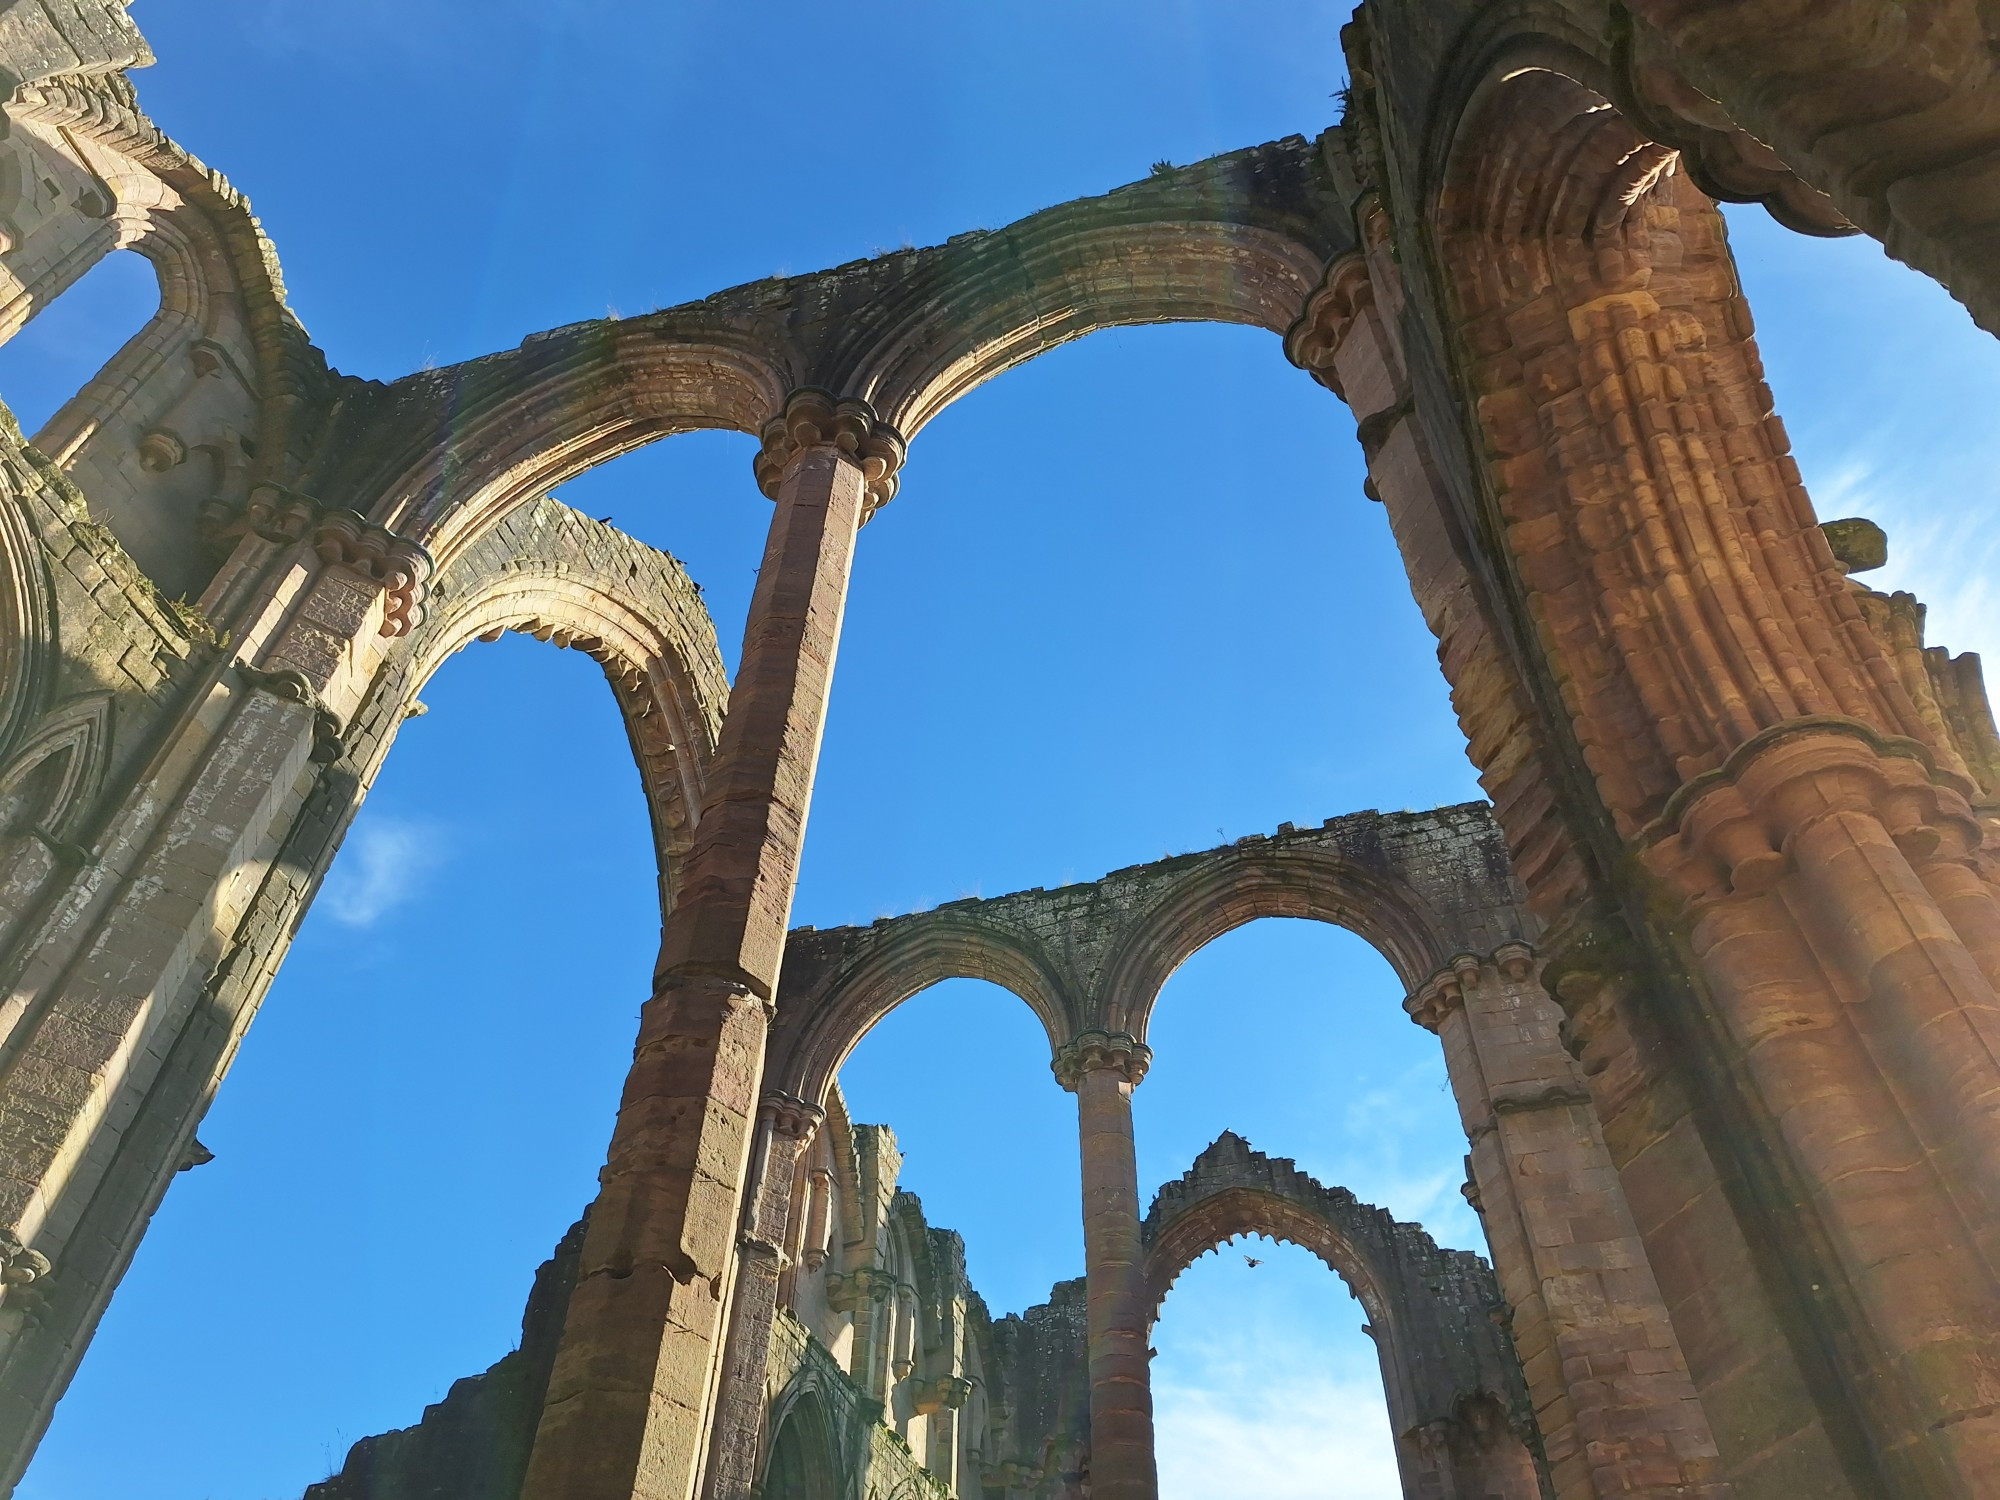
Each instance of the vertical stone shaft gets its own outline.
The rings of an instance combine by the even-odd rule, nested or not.
[[[733,1269],[739,1195],[748,1156],[771,998],[775,990],[857,530],[867,501],[886,475],[883,433],[864,406],[804,390],[767,429],[758,475],[776,507],[707,796],[663,939],[654,995],[642,1010],[639,1033],[523,1491],[524,1500],[688,1500],[703,1460],[711,1392],[717,1379],[724,1293]]]
[[[832,1173],[820,1166],[809,1173],[808,1200],[800,1258],[810,1270],[817,1270],[827,1256],[832,1193]]]
[[[1078,1097],[1086,1269],[1086,1316],[1091,1418],[1091,1493],[1098,1500],[1154,1500],[1158,1493],[1151,1394],[1148,1309],[1142,1286],[1144,1261],[1130,1094],[1144,1075],[1151,1052],[1124,1033],[1087,1032],[1064,1048],[1054,1064],[1057,1078]]]
[[[748,1500],[756,1491],[765,1401],[765,1376],[785,1261],[782,1246],[786,1243],[798,1164],[823,1114],[818,1108],[790,1096],[770,1090],[760,1105],[750,1178],[746,1184],[745,1207],[722,1371],[716,1396],[704,1493],[712,1500]]]
[[[1498,1277],[1514,1314],[1513,1333],[1536,1409],[1557,1500],[1596,1500],[1609,1496],[1724,1497],[1733,1491],[1719,1476],[1718,1449],[1589,1098],[1558,1038],[1559,1011],[1536,982],[1527,945],[1512,943],[1485,963],[1469,955],[1430,981],[1407,1003],[1414,1019],[1439,1033],[1473,1152],[1473,1165]]]

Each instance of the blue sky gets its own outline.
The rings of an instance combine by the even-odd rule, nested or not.
[[[536,328],[679,302],[731,284],[988,226],[1179,163],[1331,121],[1341,4],[1213,3],[815,6],[434,0],[188,0],[136,10],[162,61],[135,78],[155,119],[248,192],[281,251],[295,309],[339,369],[380,378],[509,346]],[[448,663],[407,727],[201,1135],[218,1159],[176,1182],[21,1493],[30,1500],[284,1500],[511,1346],[530,1273],[591,1193],[657,937],[646,825],[618,716],[591,661],[513,636]],[[1428,807],[1477,792],[1344,410],[1251,329],[1177,327],[1102,333],[976,391],[918,436],[898,499],[863,533],[795,919],[826,926],[1072,878],[1358,808]],[[1889,582],[1933,603],[1933,641],[1998,652],[2000,352],[1938,291],[1861,241],[1818,243],[1784,233],[1753,210],[1730,215],[1774,387],[1823,516],[1869,513],[1891,530]],[[1210,944],[1171,981],[1155,1020],[1156,1069],[1136,1098],[1142,1188],[1174,1176],[1223,1127],[1475,1248],[1479,1231],[1457,1194],[1462,1146],[1434,1042],[1404,1019],[1388,966],[1343,931],[1264,921]],[[1337,1279],[1299,1250],[1208,1258],[1175,1287],[1157,1334],[1164,1494],[1374,1500],[1397,1493],[1371,1348]],[[843,1077],[857,1116],[893,1123],[933,1221],[965,1232],[972,1272],[996,1313],[1025,1306],[1080,1269],[1073,1102],[1049,1081],[1045,1041],[1023,1005],[991,987],[956,981],[912,1000],[863,1041]],[[697,433],[630,456],[564,488],[563,498],[681,556],[703,584],[732,663],[769,508],[750,482],[748,437]],[[0,393],[33,426],[146,316],[146,268],[121,255],[0,353]]]

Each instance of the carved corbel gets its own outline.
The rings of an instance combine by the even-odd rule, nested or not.
[[[52,1273],[52,1265],[48,1257],[28,1247],[12,1232],[0,1231],[0,1299],[15,1301],[20,1292],[47,1278]]]
[[[1447,1014],[1463,1005],[1467,993],[1477,985],[1483,966],[1482,960],[1472,953],[1460,953],[1427,980],[1404,1000],[1404,1009],[1417,1024],[1435,1033],[1439,1031]]]
[[[199,526],[204,539],[217,548],[226,548],[244,535],[253,534],[280,546],[304,540],[321,513],[319,505],[309,497],[276,484],[266,483],[252,487],[239,513],[221,498],[205,502],[199,511]]]
[[[920,1415],[933,1415],[943,1411],[955,1411],[961,1409],[973,1390],[973,1382],[959,1376],[945,1376],[916,1383],[913,1389],[913,1410]]]
[[[1484,1220],[1483,1197],[1474,1172],[1472,1155],[1468,1153],[1464,1159],[1464,1179],[1460,1186],[1461,1195],[1470,1208]]]
[[[1051,1062],[1051,1068],[1059,1084],[1068,1091],[1075,1092],[1084,1074],[1103,1069],[1115,1070],[1129,1087],[1137,1087],[1150,1067],[1151,1049],[1128,1033],[1090,1030],[1081,1033],[1061,1048]]]
[[[152,473],[164,473],[178,466],[186,460],[188,449],[184,440],[173,430],[163,427],[155,427],[144,434],[138,443],[137,454],[141,467]]]
[[[1412,1020],[1425,1029],[1434,1033],[1440,1032],[1445,1016],[1463,1004],[1463,984],[1458,974],[1448,968],[1435,973],[1404,1000],[1403,1007]]]
[[[381,634],[393,638],[407,634],[422,622],[425,587],[434,567],[423,546],[353,512],[326,508],[310,496],[267,482],[252,489],[240,515],[219,499],[201,507],[200,530],[212,546],[225,547],[249,533],[281,546],[306,541],[323,563],[348,569],[373,583],[386,594]]]
[[[893,1274],[879,1267],[864,1266],[847,1273],[830,1273],[826,1279],[826,1294],[829,1307],[837,1312],[860,1313],[872,1306],[887,1302],[895,1293],[898,1283]]]
[[[296,670],[267,671],[239,661],[235,666],[236,674],[248,687],[268,693],[277,698],[306,707],[312,712],[314,741],[310,756],[314,762],[324,765],[337,761],[343,752],[343,722],[339,715],[327,708],[304,673]]]
[[[1347,399],[1336,370],[1336,357],[1356,318],[1374,306],[1375,296],[1365,259],[1357,253],[1339,257],[1329,264],[1318,287],[1309,295],[1300,314],[1284,335],[1285,357],[1343,400]]]
[[[796,1096],[774,1089],[765,1093],[759,1107],[759,1118],[768,1123],[774,1137],[798,1143],[801,1147],[810,1141],[824,1118],[825,1110]]]
[[[1623,998],[1640,980],[1646,960],[1615,919],[1581,922],[1547,939],[1540,981],[1563,1013],[1558,1039],[1588,1077],[1600,1076],[1631,1044],[1622,1013]]]
[[[764,495],[775,500],[782,478],[796,459],[816,447],[833,447],[861,468],[866,489],[863,507],[863,523],[894,496],[906,450],[904,438],[880,418],[867,400],[837,397],[822,388],[806,386],[790,393],[781,412],[765,423],[760,434],[762,445],[753,465],[756,480]]]
[[[1532,976],[1536,951],[1530,943],[1516,940],[1503,943],[1494,950],[1492,959],[1504,978],[1511,982],[1521,982]]]

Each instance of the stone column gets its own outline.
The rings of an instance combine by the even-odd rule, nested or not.
[[[927,1420],[925,1468],[947,1486],[954,1494],[959,1493],[959,1449],[957,1431],[957,1414],[973,1390],[972,1383],[961,1376],[949,1375],[919,1383],[913,1394],[913,1411]]]
[[[1142,1285],[1144,1260],[1130,1097],[1149,1066],[1151,1050],[1128,1034],[1088,1031],[1063,1047],[1051,1065],[1059,1082],[1078,1096],[1081,1148],[1091,1429],[1091,1492],[1095,1500],[1154,1500],[1158,1493],[1152,1412],[1148,1307]]]
[[[739,1218],[738,1199],[749,1155],[770,1004],[776,987],[857,530],[868,510],[888,499],[903,445],[863,404],[811,389],[796,392],[764,430],[757,478],[777,504],[746,627],[742,656],[700,818],[663,939],[653,998],[646,1005],[523,1491],[524,1500],[688,1500],[702,1464]]]
[[[1587,1092],[1559,1040],[1560,1011],[1539,985],[1531,948],[1510,942],[1486,959],[1463,954],[1405,1002],[1412,1018],[1439,1035],[1472,1150],[1473,1171],[1500,1285],[1513,1313],[1512,1332],[1534,1404],[1557,1500],[1600,1500],[1613,1495],[1721,1499],[1733,1491],[1720,1477],[1717,1445]]]
[[[774,1089],[763,1096],[746,1186],[735,1281],[722,1376],[715,1401],[705,1493],[712,1500],[746,1500],[755,1494],[765,1407],[765,1380],[785,1258],[783,1254],[797,1166],[823,1116],[822,1109]]]
[[[846,1273],[831,1273],[827,1279],[827,1302],[834,1311],[852,1314],[853,1333],[848,1374],[865,1399],[887,1416],[890,1395],[887,1342],[890,1318],[887,1310],[897,1286],[893,1273],[872,1265],[863,1265]]]
[[[817,1271],[827,1259],[829,1226],[833,1188],[832,1172],[829,1168],[818,1167],[809,1171],[808,1198],[801,1262],[809,1271]]]

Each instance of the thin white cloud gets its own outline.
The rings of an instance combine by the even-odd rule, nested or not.
[[[2000,442],[1982,439],[1938,457],[1922,446],[1897,445],[1878,434],[1870,434],[1862,451],[1849,451],[1814,486],[1815,509],[1824,518],[1862,514],[1882,525],[1889,538],[1889,562],[1882,570],[1862,575],[1860,581],[1879,591],[1910,591],[1926,606],[1926,644],[1981,654],[1990,675],[2000,658],[2000,533],[1991,525],[1990,473],[2000,466]],[[1982,473],[1966,474],[1968,455]]]
[[[331,917],[342,926],[368,929],[405,901],[445,862],[446,850],[439,831],[431,825],[384,816],[365,819],[349,836],[327,879],[322,898]]]
[[[1344,1382],[1294,1371],[1280,1389],[1199,1389],[1170,1385],[1155,1391],[1156,1426],[1162,1500],[1234,1500],[1255,1495],[1260,1500],[1396,1500],[1402,1493],[1380,1383]]]
[[[1154,1398],[1162,1500],[1398,1500],[1402,1493],[1375,1346],[1359,1331],[1364,1314],[1329,1270],[1303,1250],[1248,1236],[1197,1262],[1174,1284],[1155,1330]]]

